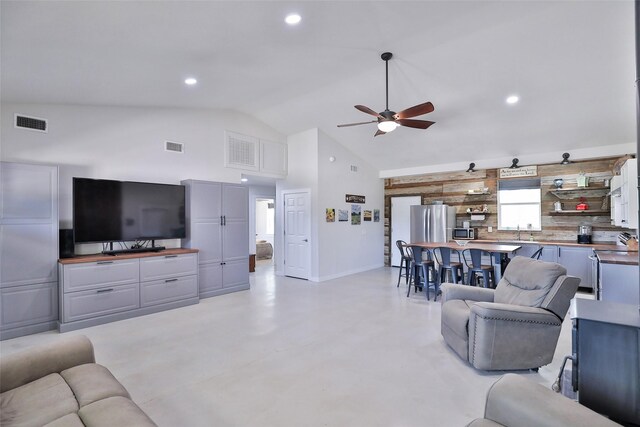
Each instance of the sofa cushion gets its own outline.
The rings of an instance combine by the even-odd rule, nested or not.
[[[80,407],[83,407],[98,400],[114,396],[130,397],[126,390],[115,378],[108,369],[103,366],[94,363],[81,365],[62,371],[60,374],[64,379],[74,393]]]
[[[45,425],[44,427],[85,427],[79,416],[74,411],[74,413],[66,415],[51,422]]]
[[[566,269],[559,264],[531,259],[526,257],[516,256],[509,264],[502,278],[498,284],[495,293],[494,302],[499,303],[518,305],[533,307],[540,307],[545,299],[547,295],[560,276],[566,275]]]
[[[58,374],[50,374],[29,383],[0,394],[0,426],[42,426],[59,418],[78,411],[78,404],[73,393],[63,378]]]
[[[136,427],[157,426],[134,402],[127,398],[119,396],[115,396],[100,400],[83,407],[77,412],[85,425],[95,427],[106,427],[119,426]]]

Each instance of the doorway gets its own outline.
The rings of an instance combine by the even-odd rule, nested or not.
[[[310,234],[311,230],[310,215],[310,191],[283,191],[284,209],[284,274],[287,276],[309,280],[310,275]]]
[[[255,228],[256,250],[256,268],[268,266],[273,266],[274,262],[274,257],[275,217],[275,200],[271,198],[256,197],[255,202]]]
[[[421,205],[421,196],[400,196],[396,197],[391,197],[391,237],[390,244],[391,266],[400,267],[401,257],[396,245],[396,240],[402,240],[410,244],[410,205]]]

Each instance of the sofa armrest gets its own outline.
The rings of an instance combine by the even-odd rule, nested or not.
[[[547,310],[541,308],[489,302],[476,302],[471,307],[471,313],[476,315],[483,319],[536,323],[553,325],[558,326],[563,322],[553,313]]]
[[[60,340],[50,344],[36,347],[12,354],[0,358],[0,392],[5,392],[53,373],[58,373],[66,369],[79,365],[95,362],[93,347],[89,339],[84,336],[75,336]]]
[[[493,302],[494,298],[494,289],[482,288],[450,283],[443,283],[440,288],[442,291],[442,295],[441,302],[444,303],[449,300],[467,300],[489,302]]]
[[[554,392],[539,384],[515,374],[506,374],[492,385],[487,395],[484,417],[505,426],[534,427],[569,426],[611,427],[618,426],[616,423],[560,394]]]

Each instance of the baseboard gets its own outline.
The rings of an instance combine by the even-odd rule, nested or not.
[[[250,285],[248,282],[247,284],[237,285],[232,287],[215,289],[215,290],[204,291],[204,292],[201,291],[199,296],[201,300],[202,299],[222,295],[231,293],[250,289]]]
[[[315,282],[321,282],[335,279],[376,269],[384,267],[384,263],[380,263],[378,264],[372,265],[359,268],[338,273],[317,277],[312,277],[308,280]]]
[[[0,331],[0,340],[5,340],[19,337],[48,331],[55,330],[57,325],[57,321],[50,321],[32,325],[24,326],[6,330]]]

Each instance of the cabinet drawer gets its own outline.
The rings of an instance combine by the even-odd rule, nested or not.
[[[63,265],[62,270],[62,274],[63,292],[68,292],[112,286],[138,282],[139,280],[139,263],[137,259],[131,260],[105,261],[77,264]]]
[[[58,320],[58,289],[57,282],[41,284],[17,286],[0,290],[1,294],[0,300],[1,302],[0,311],[1,315],[0,324],[0,329],[4,330],[18,327],[31,325],[45,322]]]
[[[197,276],[193,275],[184,277],[164,279],[155,281],[142,283],[140,288],[141,300],[141,306],[144,307],[198,296],[198,287]]]
[[[136,283],[127,285],[111,286],[107,286],[97,289],[76,292],[64,294],[63,314],[63,322],[70,322],[139,308],[139,285]]]
[[[140,259],[140,281],[148,281],[157,280],[179,276],[193,275],[197,274],[197,254],[192,254],[159,256]]]

